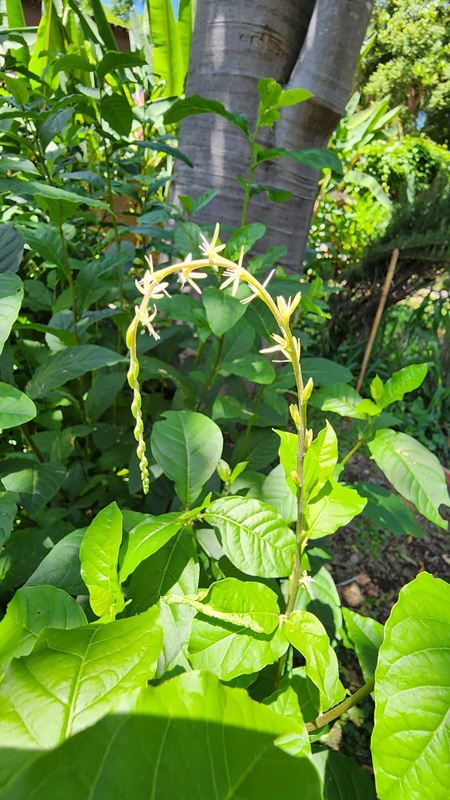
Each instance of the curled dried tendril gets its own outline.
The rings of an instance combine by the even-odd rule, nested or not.
[[[298,364],[300,356],[300,341],[292,337],[289,328],[289,319],[300,301],[300,293],[287,301],[282,297],[278,297],[276,304],[266,288],[274,272],[274,269],[262,284],[243,267],[244,249],[242,248],[237,263],[220,255],[226,246],[219,243],[219,227],[217,223],[211,243],[202,235],[201,251],[204,257],[193,261],[191,253],[182,263],[165,266],[155,272],[151,258],[147,258],[148,268],[142,280],[136,282],[137,289],[143,296],[140,304],[135,306],[135,315],[127,331],[126,342],[130,352],[130,366],[127,374],[128,382],[133,392],[132,413],[135,419],[134,435],[138,444],[137,451],[144,494],[149,490],[149,474],[144,435],[144,426],[141,407],[142,399],[139,382],[139,364],[136,345],[138,329],[141,324],[156,341],[160,338],[153,324],[157,314],[157,306],[153,301],[169,296],[167,277],[179,272],[178,280],[183,287],[187,284],[201,295],[201,289],[197,282],[207,277],[207,273],[201,270],[210,267],[216,271],[222,269],[225,279],[220,286],[222,290],[228,286],[232,285],[232,295],[235,296],[241,281],[245,281],[251,292],[249,296],[240,301],[244,306],[258,296],[270,309],[282,334],[272,334],[275,345],[260,351],[266,353],[281,351],[287,361]]]

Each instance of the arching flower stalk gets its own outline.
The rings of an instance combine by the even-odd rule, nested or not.
[[[294,371],[299,405],[290,408],[295,409],[293,416],[298,433],[297,466],[295,480],[298,490],[298,509],[296,529],[297,539],[297,555],[291,579],[291,590],[286,613],[292,613],[297,592],[303,577],[301,558],[306,542],[303,520],[303,462],[306,446],[306,406],[312,387],[308,382],[308,390],[305,394],[300,365],[300,341],[293,336],[290,327],[290,319],[301,298],[300,293],[287,301],[280,296],[275,303],[266,287],[274,272],[262,283],[243,267],[243,248],[236,263],[221,255],[225,245],[219,243],[219,225],[217,225],[210,243],[203,235],[200,249],[205,257],[193,260],[190,253],[182,263],[165,266],[155,272],[150,259],[149,267],[142,280],[135,283],[143,297],[140,304],[135,307],[135,316],[127,331],[126,340],[130,353],[130,365],[127,376],[129,384],[133,391],[132,413],[136,421],[134,432],[138,445],[137,449],[144,493],[148,493],[149,485],[148,462],[145,453],[144,428],[141,407],[141,396],[139,382],[139,366],[136,344],[139,325],[143,325],[156,340],[160,338],[153,324],[157,314],[157,305],[154,301],[169,295],[167,289],[169,285],[167,279],[177,272],[182,286],[189,285],[197,292],[202,293],[197,282],[207,277],[206,268],[211,268],[217,271],[222,270],[225,278],[221,285],[221,290],[232,285],[232,294],[236,295],[241,280],[249,287],[251,294],[240,301],[244,305],[257,297],[264,302],[273,314],[279,330],[271,336],[275,344],[260,351],[266,353],[280,351],[287,362],[291,363]]]

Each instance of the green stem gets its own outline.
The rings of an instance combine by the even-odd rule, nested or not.
[[[108,200],[114,233],[116,250],[120,257],[120,246],[116,216],[114,210],[113,197],[111,185],[110,166],[110,159],[107,145],[105,140],[103,138],[105,156],[106,172],[107,190]],[[123,309],[123,284],[122,265],[119,259],[118,268],[119,302],[120,308]],[[119,341],[120,339],[120,330],[119,332]]]
[[[205,347],[208,340],[206,339],[202,342],[201,342],[197,350],[196,357],[195,355],[194,367],[193,365],[194,370],[197,368],[199,363]]]
[[[25,423],[19,426],[25,439],[29,446],[36,456],[40,463],[44,463],[45,460],[41,452],[37,446],[34,442],[29,432]]]
[[[320,715],[312,722],[305,725],[308,732],[313,732],[333,721],[358,703],[374,691],[374,677],[359,690],[339,704],[325,713]]]
[[[218,340],[219,345],[217,355],[207,383],[201,396],[196,407],[196,412],[200,411],[204,401],[211,387],[219,367],[221,357],[223,349],[224,339],[223,334]]]
[[[254,171],[256,166],[254,155],[254,148],[256,135],[256,131],[254,137],[250,141],[250,165],[248,181],[247,181],[242,215],[241,222],[241,228],[245,225],[247,214],[248,205],[250,200],[251,187],[253,176]]]
[[[340,462],[343,467],[354,454],[354,453],[358,451],[363,444],[367,441],[371,434],[374,421],[372,418],[368,423],[365,429],[355,445]]]
[[[70,265],[67,248],[63,231],[62,222],[59,225],[59,232],[62,250],[63,258],[66,269],[66,274],[70,289],[72,310],[75,336],[78,344],[80,343],[77,325],[76,296],[72,271]]]

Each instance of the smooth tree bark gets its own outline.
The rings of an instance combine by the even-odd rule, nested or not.
[[[312,92],[314,97],[298,105],[280,110],[281,120],[271,129],[261,129],[264,147],[284,147],[290,150],[306,148],[326,148],[330,137],[345,109],[365,32],[371,15],[373,0],[231,0],[198,0],[186,92],[186,96],[197,94],[220,102],[230,111],[248,114],[250,130],[255,123],[259,98],[256,85],[261,77],[273,77],[286,88],[304,88]],[[195,165],[194,171],[178,161],[175,182],[175,194],[195,197],[208,189],[219,189],[218,196],[194,218],[199,224],[216,223],[238,227],[241,223],[244,194],[234,177],[248,175],[249,157],[248,143],[238,129],[226,120],[211,114],[189,117],[181,123],[180,133],[181,147]],[[292,191],[293,195],[288,201],[275,205],[263,193],[251,199],[246,222],[258,221],[266,224],[266,234],[259,244],[259,253],[275,245],[286,245],[289,250],[284,264],[290,270],[301,271],[314,203],[317,193],[319,173],[284,157],[261,165],[255,171],[254,182]]]

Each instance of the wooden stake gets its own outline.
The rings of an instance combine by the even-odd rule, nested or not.
[[[360,390],[372,349],[373,344],[379,325],[393,277],[399,255],[399,251],[397,247],[392,253],[386,278],[384,283],[380,300],[371,331],[364,355],[360,373],[356,387],[357,393]]]

